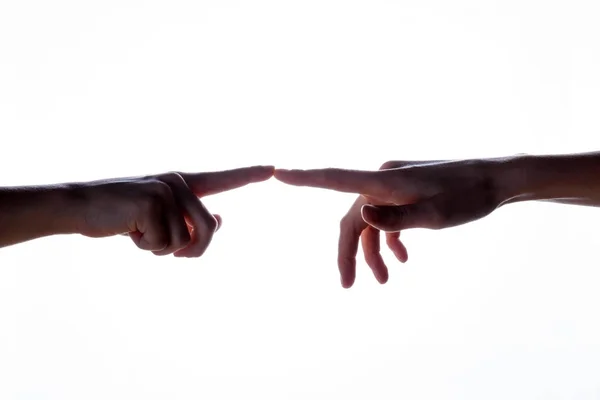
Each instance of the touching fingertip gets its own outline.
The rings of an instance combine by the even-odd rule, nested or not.
[[[285,174],[290,172],[291,171],[287,169],[283,169],[277,168],[274,171],[274,175],[275,177],[279,177],[283,175],[281,174],[285,175]]]
[[[275,169],[273,174],[274,178],[285,183],[291,183],[293,182],[296,175],[294,174],[298,171],[296,170],[282,169]]]
[[[261,172],[265,174],[265,175],[272,176],[275,170],[275,166],[268,165],[264,165],[263,166],[259,166],[255,167],[258,168]]]

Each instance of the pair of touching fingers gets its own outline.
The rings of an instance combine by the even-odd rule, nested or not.
[[[93,197],[104,199],[98,208],[106,209],[107,198],[116,198],[115,208],[122,204],[136,204],[133,209],[125,207],[122,213],[126,218],[120,220],[111,215],[103,218],[89,218],[99,225],[90,230],[89,236],[105,236],[126,231],[137,246],[160,255],[173,254],[180,257],[199,257],[204,253],[222,222],[220,216],[211,214],[202,203],[200,198],[269,179],[273,176],[283,183],[298,186],[305,186],[360,194],[341,222],[338,250],[338,262],[342,285],[347,288],[353,285],[356,274],[356,257],[361,243],[366,262],[380,283],[388,282],[389,272],[380,253],[380,233],[385,232],[386,244],[400,262],[406,262],[408,257],[406,248],[400,239],[400,231],[415,228],[440,229],[469,222],[489,214],[500,204],[484,167],[469,160],[463,161],[395,161],[386,163],[377,171],[364,171],[339,169],[293,170],[276,169],[271,166],[258,166],[210,173],[172,173],[128,180],[112,181],[102,186],[101,194]],[[127,222],[124,228],[122,220]]]

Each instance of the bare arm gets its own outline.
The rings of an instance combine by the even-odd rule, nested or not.
[[[503,204],[531,200],[539,200],[589,206],[600,206],[600,152],[587,153],[568,155],[529,156],[519,156],[511,159],[501,160],[494,179],[498,182],[501,197],[505,198]]]
[[[74,188],[68,185],[55,185],[57,186],[20,187],[0,188],[0,247],[7,246],[26,241],[50,235],[76,233],[77,229],[77,215],[81,214],[82,208],[82,203],[75,194]]]

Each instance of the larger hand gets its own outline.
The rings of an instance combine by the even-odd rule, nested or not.
[[[361,194],[342,221],[339,243],[338,263],[342,284],[346,289],[354,284],[356,257],[359,241],[361,241],[366,261],[381,284],[388,280],[388,271],[379,252],[379,231],[387,232],[387,244],[401,262],[407,261],[407,251],[399,239],[400,230],[416,228],[440,229],[469,222],[487,215],[500,205],[501,200],[490,171],[494,163],[470,161],[428,161],[414,162],[396,161],[385,163],[379,171],[359,171],[336,169],[308,170],[275,170],[275,177],[281,181],[292,185],[307,186]]]

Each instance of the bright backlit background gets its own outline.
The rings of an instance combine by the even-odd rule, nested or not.
[[[91,239],[73,236],[52,237],[0,250],[0,399],[600,399],[600,259],[599,210],[540,203],[511,205],[476,223],[443,231],[409,231],[403,235],[411,260],[401,266],[384,250],[391,270],[389,284],[378,285],[361,257],[356,284],[350,291],[340,287],[336,263],[338,221],[353,200],[353,195],[290,187],[272,181],[205,199],[208,208],[223,215],[224,226],[202,259],[159,258],[137,249],[127,238]],[[597,1],[225,1],[4,1],[0,2],[0,185],[44,184],[164,172],[216,170],[254,164],[273,164],[284,167],[343,167],[373,169],[389,159],[437,159],[600,150],[600,12]]]

